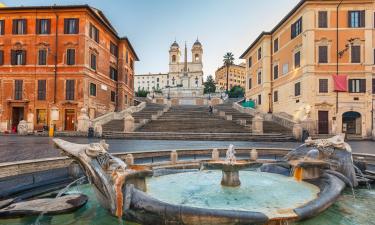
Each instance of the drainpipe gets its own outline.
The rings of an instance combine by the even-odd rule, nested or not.
[[[338,77],[339,71],[339,37],[339,8],[343,1],[344,0],[341,0],[337,6],[336,11],[336,54],[336,74]],[[338,111],[338,107],[339,101],[338,96],[339,98],[339,93],[340,92],[336,91],[336,120],[338,119],[337,117]]]
[[[56,104],[57,85],[57,70],[58,52],[58,18],[59,18],[56,12],[55,11],[56,19],[56,23],[55,21],[56,26],[55,30],[55,48],[54,65],[54,98],[53,103]]]

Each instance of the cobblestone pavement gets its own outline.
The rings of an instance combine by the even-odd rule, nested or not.
[[[233,143],[235,147],[277,147],[294,148],[300,145],[302,143],[290,142],[264,142],[236,141],[232,142],[228,141],[175,141],[153,140],[128,140],[110,139],[106,141],[110,146],[110,152],[114,153],[121,152],[150,151],[178,149],[218,148],[220,147],[224,148]],[[56,149],[55,149],[51,138],[47,137],[40,137],[28,136],[24,137],[20,136],[0,136],[0,162],[10,162],[14,161],[36,159],[60,156],[60,152]],[[375,154],[375,142],[369,141],[357,141],[348,143],[352,146],[354,152],[367,153]],[[64,137],[63,139],[65,140],[83,144],[93,142],[98,142],[100,139],[93,139],[73,137]]]

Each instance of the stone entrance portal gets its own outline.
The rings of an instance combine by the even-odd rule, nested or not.
[[[66,109],[65,112],[65,130],[68,131],[74,131],[75,129],[75,110],[73,109]]]
[[[21,120],[24,120],[24,107],[12,107],[12,131],[16,131],[17,127],[17,126]]]
[[[349,111],[349,112],[344,113],[342,117],[343,125],[342,129],[343,133],[355,135],[361,135],[362,131],[361,133],[362,128],[361,125],[362,121],[361,114],[357,112],[353,111]]]
[[[329,112],[327,111],[318,111],[318,133],[321,134],[328,134],[329,132],[329,119],[328,121]]]

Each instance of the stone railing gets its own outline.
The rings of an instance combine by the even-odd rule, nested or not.
[[[132,106],[120,112],[111,112],[99,117],[92,120],[92,124],[94,128],[95,127],[98,125],[102,125],[107,123],[111,121],[112,120],[119,120],[124,119],[125,115],[130,114],[137,112],[138,112],[144,109],[146,105],[146,102],[142,102],[136,106]]]

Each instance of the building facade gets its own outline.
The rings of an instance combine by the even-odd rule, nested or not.
[[[187,47],[185,44],[184,55],[184,61],[181,61],[181,51],[179,45],[176,41],[170,46],[169,55],[169,72],[167,73],[135,75],[135,90],[145,90],[150,91],[158,89],[162,90],[168,87],[180,87],[186,89],[203,88],[203,63],[202,59],[203,53],[203,48],[201,43],[197,39],[192,47],[191,52],[191,62],[188,58]]]
[[[58,108],[58,118],[54,123],[57,130],[75,130],[78,116],[82,108],[86,109],[91,119],[109,112],[123,109],[132,104],[133,94],[133,85],[134,63],[138,58],[127,37],[121,38],[101,11],[86,5],[80,6],[49,6],[27,7],[0,7],[0,131],[15,130],[19,121],[26,120],[31,125],[33,130],[39,130],[51,124],[51,108]]]
[[[324,1],[314,0],[302,0],[292,11],[269,32],[263,32],[247,49],[241,57],[247,61],[246,72],[246,98],[257,102],[257,108],[264,112],[270,112],[283,114],[297,120],[308,118],[313,121],[313,130],[319,134],[333,134],[342,132],[363,137],[370,137],[374,129],[374,119],[373,112],[374,108],[375,78],[374,56],[375,52],[375,32],[374,28],[375,4],[372,0],[344,1],[328,0]],[[342,92],[336,92],[340,87]]]
[[[228,70],[228,77],[229,91],[232,87],[236,86],[240,86],[244,88],[245,88],[246,80],[246,63],[242,63],[238,65],[234,64],[230,66]],[[225,66],[221,66],[223,67],[218,68],[215,73],[215,80],[216,86],[218,90],[226,90],[227,80],[227,69]]]

